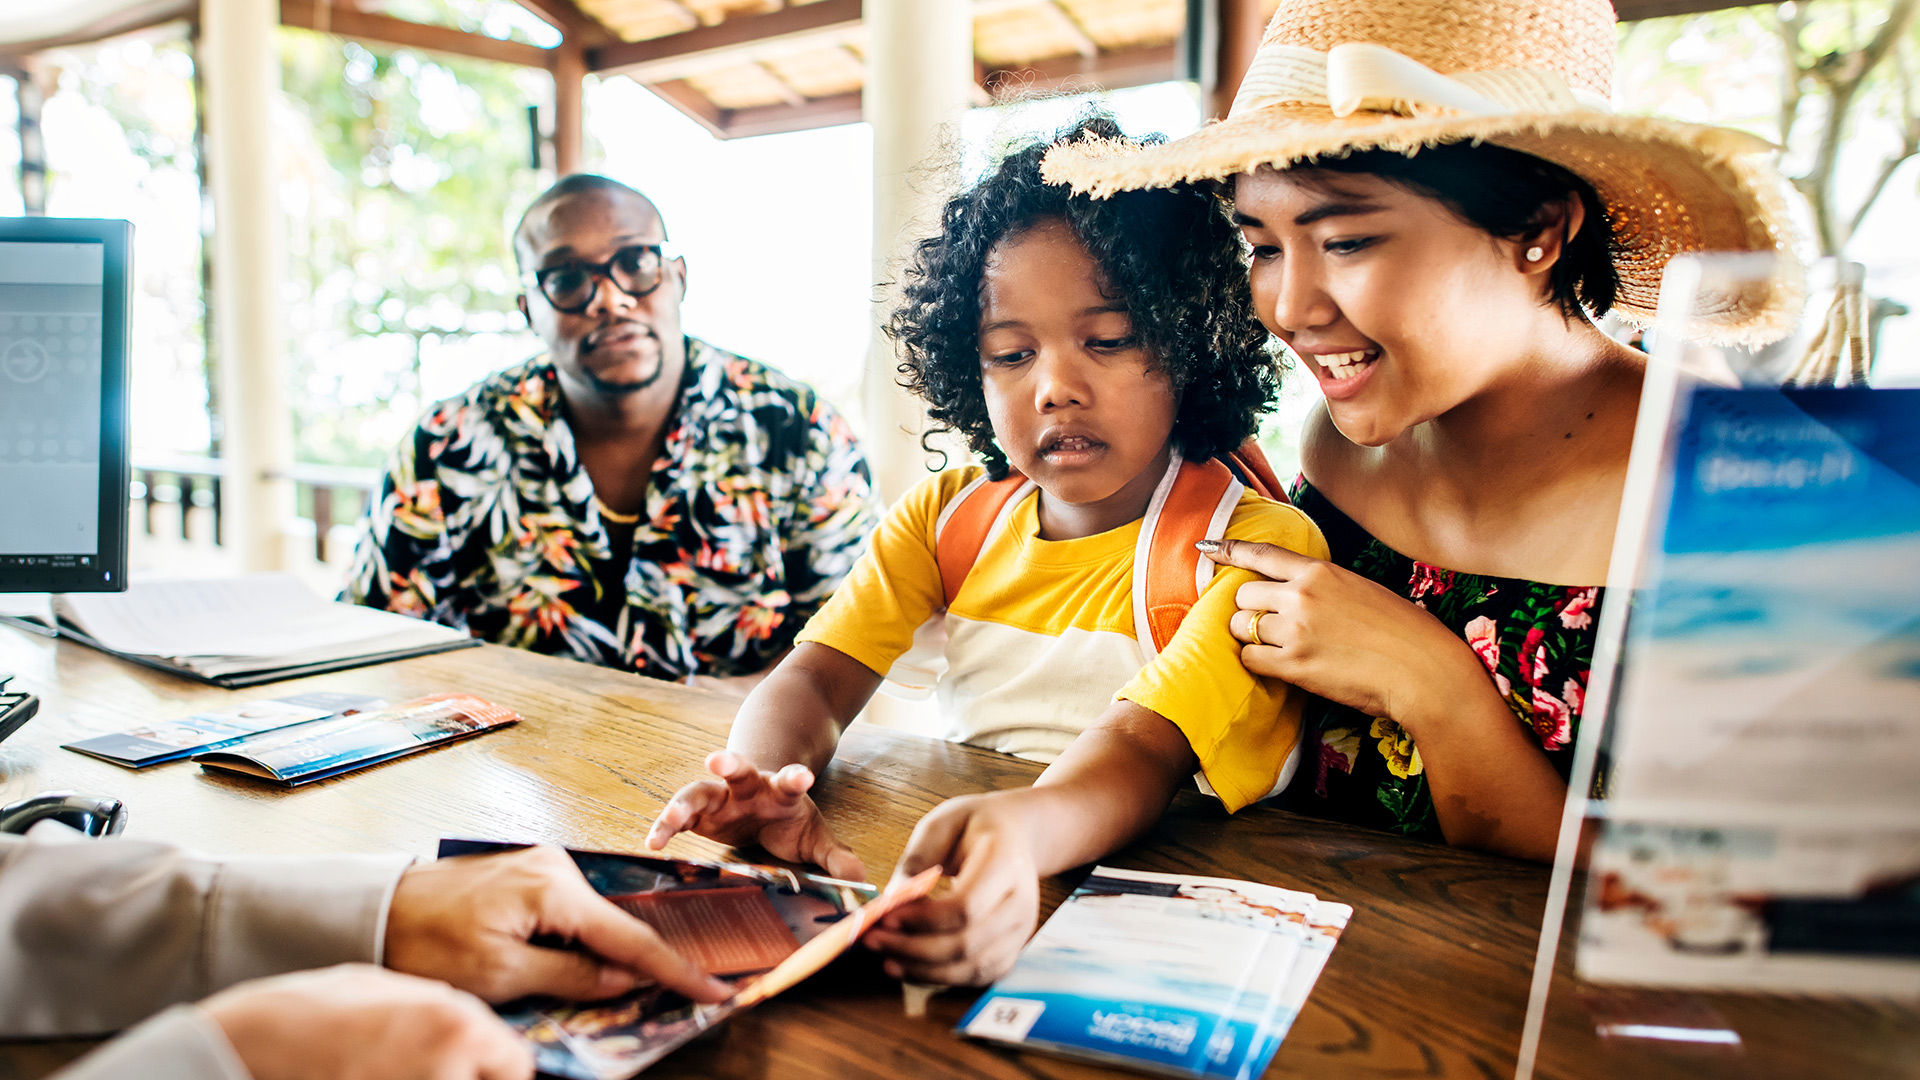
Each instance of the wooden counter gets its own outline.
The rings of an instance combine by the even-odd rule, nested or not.
[[[491,646],[242,691],[214,689],[121,662],[82,647],[0,627],[0,668],[17,672],[16,687],[43,696],[42,713],[0,746],[0,803],[54,788],[118,796],[130,809],[129,835],[175,840],[210,852],[319,852],[399,850],[430,857],[440,836],[548,842],[604,850],[637,850],[655,814],[725,738],[734,703],[715,695],[593,667]],[[1354,906],[1353,922],[1269,1072],[1271,1076],[1503,1078],[1512,1074],[1547,881],[1547,868],[1256,808],[1229,819],[1210,800],[1189,792],[1147,838],[1105,861],[1122,867],[1242,878],[1306,890]],[[442,689],[474,692],[520,711],[525,723],[292,792],[174,762],[137,773],[58,748],[59,743],[185,715],[197,708],[289,692],[297,688],[372,693],[396,702]],[[1098,1068],[963,1040],[951,1030],[975,993],[955,989],[936,998],[927,1019],[905,1018],[898,989],[863,955],[728,1023],[648,1072],[660,1077],[1073,1077],[1115,1074]],[[994,753],[856,723],[825,779],[820,802],[837,830],[882,881],[919,817],[947,796],[1029,784],[1039,767]],[[1630,1074],[1597,1047],[1591,1020],[1574,1008],[1558,1008],[1542,1076],[1694,1076],[1695,1058],[1636,1057]],[[1893,1026],[1872,1060],[1902,1062],[1891,1071],[1831,1075],[1916,1075],[1920,1034],[1900,1034],[1901,1013],[1848,1005],[1864,1021]],[[76,1043],[0,1046],[0,1077],[40,1074],[75,1053]],[[1044,882],[1043,901],[1050,910],[1082,875],[1074,873]],[[722,848],[682,837],[670,853],[713,858]],[[1765,1011],[1773,1036],[1805,1028]]]

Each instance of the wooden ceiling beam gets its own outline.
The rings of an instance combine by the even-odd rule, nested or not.
[[[1070,56],[1037,61],[1015,68],[988,69],[983,83],[998,103],[1033,94],[1082,91],[1094,88],[1111,90],[1172,80],[1178,77],[1178,48],[1171,44],[1106,52],[1093,57]]]
[[[619,40],[611,30],[578,7],[574,0],[515,0],[519,5],[557,29],[568,42],[590,47]]]
[[[689,61],[715,58],[745,45],[761,46],[794,37],[842,34],[860,28],[862,0],[821,0],[815,3],[784,7],[771,13],[730,18],[715,25],[641,41],[609,44],[588,50],[589,70],[602,73],[631,73],[633,69],[666,61]],[[750,57],[741,57],[741,62],[752,62]]]
[[[446,27],[427,25],[360,11],[350,3],[327,3],[323,0],[280,0],[281,24],[385,45],[419,49],[548,70],[553,61],[553,51],[521,42],[507,41]]]
[[[1620,22],[1636,21],[1641,19],[1703,13],[1738,6],[1747,6],[1742,2],[1729,3],[1724,0],[1613,0],[1617,16]]]
[[[813,129],[857,122],[863,118],[860,92],[850,92],[810,100],[799,106],[780,105],[728,110],[723,113],[724,137],[729,139]]]
[[[49,49],[90,43],[176,21],[196,18],[199,10],[199,0],[148,0],[101,18],[72,31],[43,39],[10,43],[0,43],[0,60],[26,56]]]
[[[666,6],[681,17],[684,29],[689,30],[694,29],[706,24],[697,12],[680,0],[664,0]]]
[[[791,107],[796,107],[806,104],[808,98],[789,83],[775,70],[763,62],[756,62],[755,67],[764,73],[772,81],[785,104]]]
[[[1073,39],[1077,50],[1084,58],[1098,55],[1101,49],[1071,12],[1056,0],[1051,0],[1044,6],[1054,13],[1055,21],[1060,25],[1061,29]]]
[[[662,82],[645,84],[647,89],[704,128],[715,137],[723,139],[727,137],[725,123],[727,111],[714,104],[706,95],[684,80],[670,80]]]

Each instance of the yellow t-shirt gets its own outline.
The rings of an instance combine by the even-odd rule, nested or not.
[[[1239,662],[1240,645],[1227,630],[1238,586],[1256,575],[1230,567],[1216,568],[1171,642],[1149,662],[1135,634],[1132,574],[1140,520],[1097,535],[1060,542],[1040,539],[1035,496],[1021,497],[1003,527],[992,532],[957,595],[945,611],[935,547],[940,512],[983,471],[972,465],[928,477],[891,508],[850,576],[796,638],[832,647],[904,687],[934,688],[949,739],[1050,762],[1116,698],[1128,699],[1167,718],[1183,731],[1199,760],[1205,780],[1231,811],[1273,793],[1290,772],[1300,729],[1300,692],[1279,681],[1255,677]],[[1304,513],[1249,493],[1233,508],[1225,536],[1267,542],[1320,558],[1328,557],[1324,537]]]

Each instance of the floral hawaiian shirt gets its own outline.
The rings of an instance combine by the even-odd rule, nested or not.
[[[344,598],[461,628],[490,641],[674,680],[692,674],[725,676],[758,672],[776,659],[853,566],[877,520],[878,503],[864,457],[847,423],[815,391],[766,367],[689,337],[681,394],[629,550],[615,551],[590,479],[577,456],[554,368],[544,356],[511,368],[431,408],[394,455],[356,551]],[[601,584],[624,581],[624,599]]]
[[[1472,647],[1519,722],[1529,730],[1563,778],[1570,772],[1573,742],[1588,688],[1601,587],[1560,585],[1452,571],[1410,559],[1377,541],[1303,480],[1296,481],[1292,500],[1322,528],[1335,561],[1426,609]],[[1305,746],[1300,769],[1285,798],[1293,809],[1428,839],[1442,839],[1418,748],[1395,722],[1312,697],[1305,706]]]

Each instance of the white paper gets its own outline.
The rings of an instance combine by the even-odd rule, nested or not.
[[[124,653],[172,658],[191,657],[260,658],[313,653],[402,634],[419,635],[422,643],[461,635],[459,631],[384,611],[325,600],[289,573],[267,573],[234,578],[137,583],[122,593],[63,594],[55,601],[58,612],[107,648]]]

